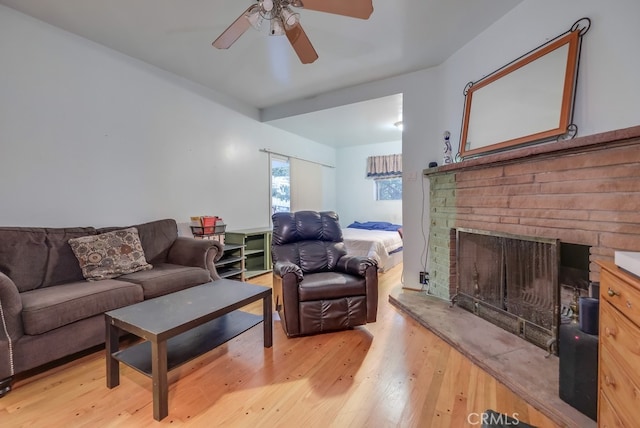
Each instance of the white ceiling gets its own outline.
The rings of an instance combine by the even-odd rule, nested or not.
[[[403,132],[393,124],[402,120],[402,94],[394,95],[298,115],[270,121],[267,123],[318,142],[335,147],[343,147],[357,145],[401,141]]]
[[[301,24],[320,56],[314,64],[301,64],[285,37],[270,37],[265,28],[261,31],[250,29],[228,50],[217,50],[210,43],[253,2],[244,0],[0,0],[5,5],[53,25],[148,63],[260,109],[310,97],[325,92],[436,66],[523,0],[373,0],[374,11],[369,21],[300,9]],[[268,122],[321,143],[336,146],[400,140],[401,134],[391,126],[401,113],[401,95]]]

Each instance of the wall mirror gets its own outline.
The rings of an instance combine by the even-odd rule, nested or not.
[[[575,22],[569,31],[542,45],[476,82],[471,82],[464,88],[465,104],[459,152],[459,156],[463,158],[483,154],[517,146],[564,138],[573,138],[577,132],[577,126],[571,123],[578,69],[581,38],[589,28],[591,22],[587,17]]]

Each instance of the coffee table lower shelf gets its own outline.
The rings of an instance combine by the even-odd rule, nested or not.
[[[167,340],[167,370],[169,371],[227,342],[263,321],[262,315],[256,315],[237,310],[194,328]],[[146,341],[111,354],[113,358],[133,368],[148,377],[152,377],[152,367],[151,342]]]

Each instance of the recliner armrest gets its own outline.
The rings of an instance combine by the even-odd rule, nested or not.
[[[168,263],[186,266],[199,267],[209,270],[212,280],[220,279],[215,266],[215,262],[219,260],[223,254],[224,246],[219,242],[215,240],[201,240],[193,238],[183,237],[178,237],[174,242],[169,251],[167,259]]]
[[[364,277],[368,268],[373,266],[377,268],[377,264],[376,261],[370,258],[355,256],[345,255],[340,258],[337,263],[336,269],[342,272],[350,274]]]
[[[298,282],[303,280],[303,273],[301,268],[297,265],[293,263],[289,262],[276,262],[273,267],[273,273],[279,277],[283,277],[289,273],[293,273],[297,278]]]

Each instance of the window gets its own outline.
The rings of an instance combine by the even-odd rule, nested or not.
[[[391,154],[393,155],[373,156],[367,157],[367,164],[366,177],[374,180],[375,192],[375,199],[379,201],[386,200],[402,200],[402,154]]]
[[[402,180],[399,176],[395,178],[383,179],[374,180],[375,186],[375,190],[376,200],[382,201],[383,200],[402,200]]]
[[[291,207],[290,194],[290,164],[288,159],[274,156],[271,156],[271,209],[272,213],[281,212],[289,212]]]
[[[270,183],[270,194],[271,214],[278,212],[293,212],[303,210],[312,210],[321,211],[323,202],[323,176],[322,165],[318,163],[284,155],[270,153],[270,168],[271,172]]]

